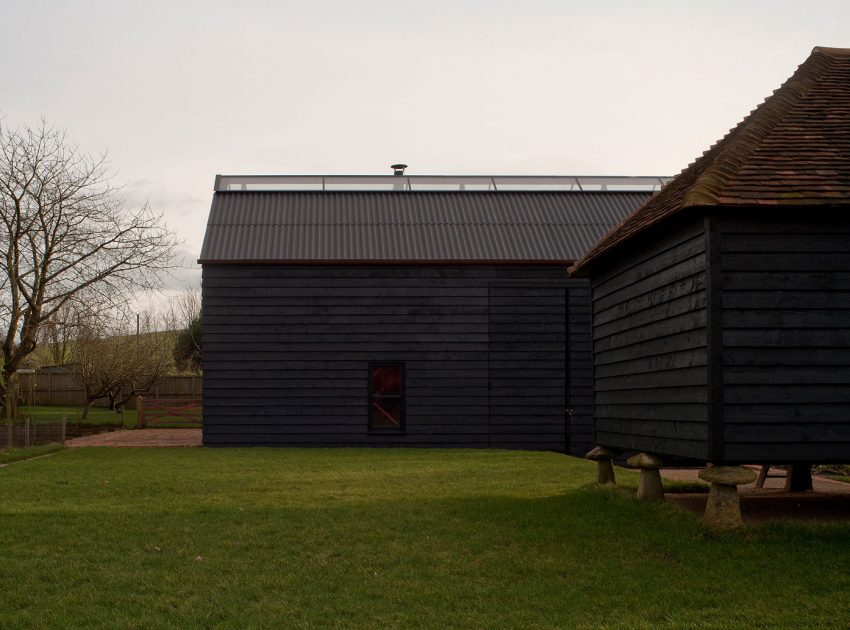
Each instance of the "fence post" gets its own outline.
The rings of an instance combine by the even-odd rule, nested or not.
[[[61,429],[61,442],[64,446],[66,438],[66,434],[67,416],[63,414],[62,418]]]
[[[25,419],[25,424],[24,441],[25,447],[30,447],[30,418],[27,416]]]
[[[144,427],[144,396],[137,396],[137,422],[136,429]]]

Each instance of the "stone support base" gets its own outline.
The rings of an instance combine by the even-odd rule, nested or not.
[[[597,468],[597,485],[615,485],[616,483],[612,459],[617,453],[603,446],[597,446],[585,455],[586,458],[596,462]]]
[[[704,521],[711,529],[723,531],[733,530],[742,527],[742,521],[739,496],[737,486],[755,481],[757,476],[752,470],[738,466],[710,466],[699,473],[699,477],[711,484],[704,517]]]
[[[615,475],[612,460],[608,459],[609,460],[599,460],[596,462],[597,470],[597,485],[616,485]]]
[[[659,469],[661,468],[662,462],[660,458],[654,455],[645,453],[640,453],[626,460],[629,465],[640,470],[639,484],[637,494],[637,498],[641,500],[656,501],[664,501],[664,492]]]

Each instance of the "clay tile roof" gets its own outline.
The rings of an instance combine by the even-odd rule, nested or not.
[[[729,205],[758,207],[784,205],[833,205],[850,203],[850,49],[815,47],[808,58],[787,81],[725,136],[691,164],[646,203],[609,232],[570,270],[573,274],[643,230],[688,207]]]

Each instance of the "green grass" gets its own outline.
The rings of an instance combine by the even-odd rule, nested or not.
[[[695,516],[668,504],[638,503],[627,491],[593,488],[594,466],[589,462],[553,454],[494,451],[230,449],[100,449],[75,449],[0,469],[0,582],[2,627],[203,628],[283,627],[288,628],[799,628],[844,627],[850,619],[850,524],[773,524],[732,536],[711,536]]]
[[[65,415],[69,424],[81,423],[85,425],[120,425],[121,416],[114,411],[100,407],[92,407],[86,420],[82,420],[82,408],[70,406],[32,406],[32,420],[37,423],[60,422]],[[136,410],[126,409],[125,414],[125,426],[136,426]],[[20,407],[18,415],[25,416],[31,409],[26,407]]]
[[[848,483],[850,483],[850,476],[838,475],[825,475],[829,478],[834,480],[843,482]]]
[[[57,452],[65,448],[60,444],[46,444],[48,445],[35,446],[23,448],[9,449],[0,449],[0,465],[12,463]]]
[[[82,408],[70,406],[32,406],[31,411],[33,421],[37,423],[47,423],[60,422],[63,416],[66,416],[69,425],[81,424],[85,426],[119,426],[121,421],[120,414],[102,407],[92,407],[86,420],[82,419]],[[176,428],[198,426],[189,424],[185,418],[178,416],[164,416],[158,421],[148,423],[148,427],[157,428]],[[132,409],[126,409],[124,413],[124,427],[135,428],[137,421],[137,411]],[[21,417],[15,422],[19,423],[24,422],[23,418],[30,412],[30,408],[23,407],[18,410]],[[4,422],[0,421],[0,427]]]

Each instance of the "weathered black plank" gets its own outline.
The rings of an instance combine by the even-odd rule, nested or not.
[[[751,290],[786,291],[792,286],[799,291],[841,292],[850,290],[850,275],[845,271],[825,271],[821,272],[789,270],[765,271],[729,271],[722,272],[722,282],[724,290],[751,291]]]
[[[808,351],[814,348],[823,348],[850,347],[850,328],[814,329],[777,329],[767,326],[759,328],[739,329],[724,328],[723,341],[725,349],[737,346],[752,347],[772,347],[799,348]]]
[[[850,442],[850,423],[846,422],[796,423],[787,423],[773,422],[769,424],[730,424],[725,427],[725,439],[730,442],[773,443],[789,443],[832,442],[837,441]]]
[[[822,305],[829,304],[831,309],[850,311],[850,291],[818,291],[807,287],[787,288],[778,290],[764,290],[760,287],[752,287],[745,290],[724,290],[723,297],[723,304],[726,309],[774,309],[779,305],[786,309],[799,310],[820,310]]]
[[[490,444],[495,448],[532,446],[562,451],[566,448],[566,420],[565,413],[567,377],[566,372],[568,336],[566,303],[568,290],[562,286],[554,286],[536,290],[534,300],[526,300],[527,289],[513,285],[493,284],[490,288],[490,315],[489,344],[491,377],[490,388]],[[505,315],[509,312],[516,314],[518,304],[523,304],[522,319],[514,318],[507,326]],[[541,364],[536,361],[535,352],[547,347],[552,351]]]
[[[609,390],[601,391],[596,388],[594,400],[596,405],[616,404],[650,405],[657,404],[676,404],[703,403],[707,402],[706,386],[686,386],[670,385],[660,387],[648,392],[644,389],[620,390]]]
[[[834,307],[831,299],[819,301],[820,308],[803,310],[789,308],[781,301],[775,302],[774,306],[785,306],[784,308],[738,309],[726,307],[723,312],[723,323],[725,328],[831,328],[850,329],[850,310]]]
[[[659,381],[666,378],[680,386],[694,386],[705,385],[707,381],[707,375],[705,366],[683,367],[675,370],[671,370],[666,373],[658,371],[624,375],[613,375],[605,377],[596,374],[595,390],[597,394],[601,392],[640,389],[655,389],[659,387]]]
[[[596,442],[618,448],[643,450],[682,457],[704,457],[707,452],[707,349],[706,238],[702,222],[694,220],[657,239],[642,252],[633,250],[592,282],[594,321],[594,412],[596,420]]]
[[[706,440],[708,435],[708,428],[707,423],[699,422],[681,422],[656,419],[642,420],[625,420],[621,418],[609,418],[596,416],[595,423],[597,431],[604,432],[619,432],[624,428],[631,433],[648,437],[657,437],[686,440]]]
[[[758,402],[747,404],[726,404],[725,409],[725,420],[727,424],[734,424],[786,422],[812,423],[846,421],[850,416],[850,401],[839,403],[823,403],[816,405],[807,403],[796,404],[763,402]]]
[[[635,419],[643,419],[647,420],[656,419],[660,421],[692,421],[705,423],[707,419],[707,409],[704,404],[698,403],[672,404],[660,403],[637,405],[625,403],[623,404],[597,404],[595,410],[596,416],[610,418],[620,418],[624,420]]]
[[[730,442],[726,444],[725,459],[730,463],[767,462],[777,464],[800,462],[850,463],[850,441],[846,442],[798,442],[781,444],[765,443],[734,443]]]
[[[707,440],[687,440],[619,433],[604,431],[596,431],[595,438],[597,443],[627,451],[642,451],[663,454],[678,457],[691,458],[704,461],[708,458]]]
[[[644,374],[648,372],[658,372],[690,368],[697,366],[705,366],[707,362],[706,349],[702,347],[688,350],[672,352],[664,354],[643,356],[614,363],[603,363],[596,366],[595,371],[596,377],[600,379],[615,376],[623,376],[635,374]]]
[[[566,279],[562,267],[388,267],[208,266],[204,267],[205,413],[209,428],[204,440],[211,445],[302,445],[489,446],[493,440],[502,448],[543,448],[562,451],[567,448],[565,415],[567,318],[576,338],[576,405],[581,414],[574,431],[585,447],[589,441],[590,293],[587,281]],[[400,435],[369,434],[366,426],[369,361],[404,361],[406,390],[406,432]],[[563,313],[568,291],[576,308],[568,319]],[[494,403],[506,413],[491,416]]]
[[[751,404],[759,402],[773,404],[808,404],[813,405],[850,402],[850,389],[847,384],[801,385],[794,386],[757,384],[735,385],[724,386],[724,401],[729,404]]]
[[[692,350],[697,351],[706,347],[706,334],[704,328],[696,328],[696,329],[664,336],[660,335],[656,338],[633,344],[623,345],[604,350],[596,347],[594,359],[596,365],[602,365],[629,360],[637,357],[666,355],[671,353]]]

